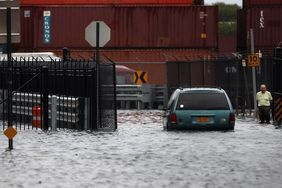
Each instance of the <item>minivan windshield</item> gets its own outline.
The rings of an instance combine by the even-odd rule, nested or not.
[[[188,93],[181,93],[179,96],[176,109],[179,110],[228,110],[229,108],[228,102],[226,97],[224,93],[214,92],[205,92],[207,93],[199,92],[192,92]]]

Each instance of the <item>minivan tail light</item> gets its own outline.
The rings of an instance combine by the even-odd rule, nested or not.
[[[230,113],[229,119],[229,123],[231,123],[231,124],[235,123],[235,114],[234,113]]]
[[[170,119],[171,123],[176,124],[177,122],[177,117],[175,113],[173,113],[172,115],[171,113]]]

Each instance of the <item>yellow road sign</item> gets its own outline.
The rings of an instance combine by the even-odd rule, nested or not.
[[[13,139],[13,138],[17,133],[17,131],[12,127],[8,127],[4,132],[4,133],[8,139]]]
[[[148,79],[147,72],[141,71],[136,71],[134,74],[134,83],[139,85],[142,84],[147,83]]]
[[[248,56],[248,66],[251,67],[255,67],[260,65],[260,61],[259,56],[258,54],[251,54],[249,55]]]

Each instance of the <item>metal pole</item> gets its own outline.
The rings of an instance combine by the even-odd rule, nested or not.
[[[246,99],[247,101],[250,112],[251,115],[251,108],[250,97],[248,83],[246,72],[246,68],[244,67],[246,67],[246,63],[244,62],[242,62],[243,68],[243,73],[245,89],[247,97]],[[246,60],[241,60],[244,61]]]
[[[96,116],[97,114],[96,122],[98,125],[95,126],[95,129],[98,129],[96,128],[100,127],[99,125],[101,125],[100,110],[100,59],[99,54],[100,46],[99,48],[100,30],[100,23],[98,22],[96,22],[96,57],[96,70],[97,88],[97,106],[96,104],[97,108]]]
[[[12,49],[11,45],[11,9],[9,6],[6,10],[6,16],[7,34],[7,52],[8,70],[8,97],[7,101],[8,111],[8,127],[12,127],[12,66],[13,68],[12,61],[12,57],[11,53]],[[13,139],[9,139],[9,149],[13,149]]]
[[[42,68],[43,80],[43,130],[48,130],[48,122],[49,124],[48,119],[49,116],[48,115],[49,111],[48,110],[49,106],[48,99],[49,101],[48,96],[48,68],[47,66],[43,66]]]
[[[113,80],[114,84],[113,82],[114,86],[114,109],[115,123],[115,131],[117,128],[117,108],[116,93],[116,66],[117,65],[113,64],[113,76],[114,74]]]
[[[254,117],[256,117],[257,108],[256,93],[256,72],[255,67],[252,67],[252,71],[253,85],[253,94],[254,110]],[[251,53],[253,54],[255,53],[254,46],[254,35],[252,27],[250,30],[251,44]]]
[[[54,95],[51,97],[51,126],[53,131],[56,131],[57,129],[57,97],[58,96]]]

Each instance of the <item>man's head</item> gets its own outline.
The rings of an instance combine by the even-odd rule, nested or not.
[[[260,89],[262,93],[266,92],[266,88],[267,89],[265,84],[261,84],[260,87]]]

